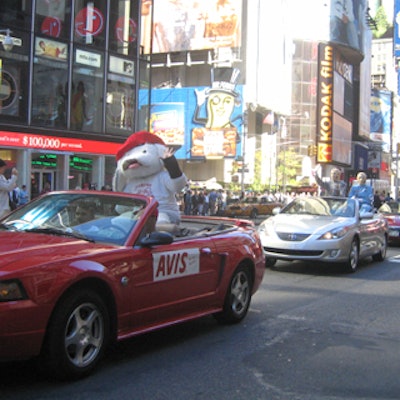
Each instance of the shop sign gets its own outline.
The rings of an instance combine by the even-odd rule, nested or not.
[[[317,145],[318,149],[317,158],[317,163],[328,163],[332,162],[332,139],[333,117],[333,78],[334,74],[333,55],[333,47],[324,43],[319,43],[318,68],[318,77],[317,128]]]
[[[67,152],[111,155],[115,155],[121,145],[121,144],[110,142],[105,142],[89,140],[69,138],[38,135],[29,134],[5,131],[0,131],[0,146],[25,148]]]

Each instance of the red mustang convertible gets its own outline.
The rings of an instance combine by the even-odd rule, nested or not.
[[[41,367],[59,378],[78,378],[91,373],[111,343],[153,330],[207,315],[212,315],[219,321],[225,323],[238,323],[246,316],[252,296],[260,286],[265,268],[265,261],[258,233],[251,221],[212,217],[184,217],[180,227],[174,234],[156,231],[157,203],[153,198],[130,194],[98,191],[66,191],[49,193],[16,210],[0,221],[0,360],[5,361],[38,357]]]

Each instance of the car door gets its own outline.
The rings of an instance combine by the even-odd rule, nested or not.
[[[216,307],[216,293],[223,267],[224,255],[217,254],[213,238],[203,238],[177,241],[167,245],[159,245],[137,249],[131,276],[132,283],[130,297],[132,308],[132,324],[136,327],[141,326],[143,327],[166,323],[183,318],[188,315],[202,312]]]
[[[379,250],[380,242],[382,241],[383,233],[383,229],[382,224],[379,218],[375,217],[369,218],[362,218],[360,221],[360,235],[361,239],[360,248],[360,254],[363,256],[375,254]]]

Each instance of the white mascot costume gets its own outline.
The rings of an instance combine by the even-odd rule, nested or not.
[[[159,203],[158,209],[157,230],[173,230],[179,225],[180,219],[179,207],[175,195],[184,188],[187,182],[187,178],[182,172],[174,155],[171,149],[167,148],[162,139],[154,134],[145,131],[141,131],[132,134],[125,142],[118,151],[116,155],[117,166],[113,181],[113,190],[116,191],[140,194],[148,196],[153,196]]]

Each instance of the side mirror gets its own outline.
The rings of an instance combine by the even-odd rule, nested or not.
[[[280,207],[275,207],[274,209],[273,207],[272,214],[272,215],[276,215],[279,214],[282,208]]]
[[[140,240],[140,244],[145,247],[150,247],[156,245],[164,244],[168,244],[172,243],[174,239],[173,235],[167,232],[159,231],[154,231]]]

